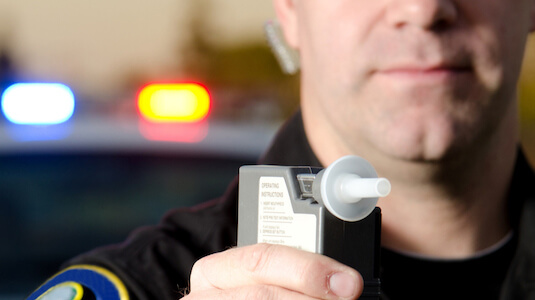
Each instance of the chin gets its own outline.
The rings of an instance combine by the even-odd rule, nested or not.
[[[413,138],[404,137],[406,138],[390,139],[385,141],[386,143],[381,147],[383,153],[396,159],[417,162],[438,162],[450,159],[455,153],[459,151],[459,145],[455,145],[459,142],[452,139],[453,135],[448,135],[445,137],[439,138],[441,134],[437,134],[433,135],[429,135],[426,137]]]

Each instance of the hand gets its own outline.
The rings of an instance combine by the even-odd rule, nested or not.
[[[234,300],[249,299],[356,299],[363,291],[363,280],[360,274],[353,269],[325,256],[304,251],[281,245],[258,244],[244,247],[235,248],[208,256],[197,261],[193,267],[191,275],[191,291],[184,299],[188,300],[203,299],[230,299]]]

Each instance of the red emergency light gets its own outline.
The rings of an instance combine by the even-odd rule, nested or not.
[[[210,95],[205,87],[197,83],[157,83],[150,84],[141,89],[138,95],[138,109],[141,116],[145,119],[152,122],[177,123],[189,123],[202,121],[208,116],[211,106],[211,102]]]

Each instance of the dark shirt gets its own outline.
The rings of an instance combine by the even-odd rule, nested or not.
[[[414,256],[409,254],[403,254],[386,249],[382,249],[382,265],[381,280],[383,293],[391,299],[429,299],[429,295],[434,295],[432,299],[476,299],[495,300],[499,299],[500,290],[516,248],[516,241],[513,235],[507,242],[491,252],[465,259],[437,259]]]

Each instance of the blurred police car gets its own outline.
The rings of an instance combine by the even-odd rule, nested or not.
[[[26,296],[48,277],[57,271],[60,264],[70,257],[98,246],[122,241],[134,227],[157,223],[164,213],[171,208],[194,205],[220,195],[237,173],[239,166],[254,163],[268,144],[278,124],[225,122],[211,119],[212,102],[205,87],[196,83],[152,84],[142,89],[137,98],[121,109],[111,107],[81,110],[73,92],[63,84],[19,83],[8,87],[2,94],[0,125],[0,234],[3,238],[0,249],[0,299],[20,299]]]

